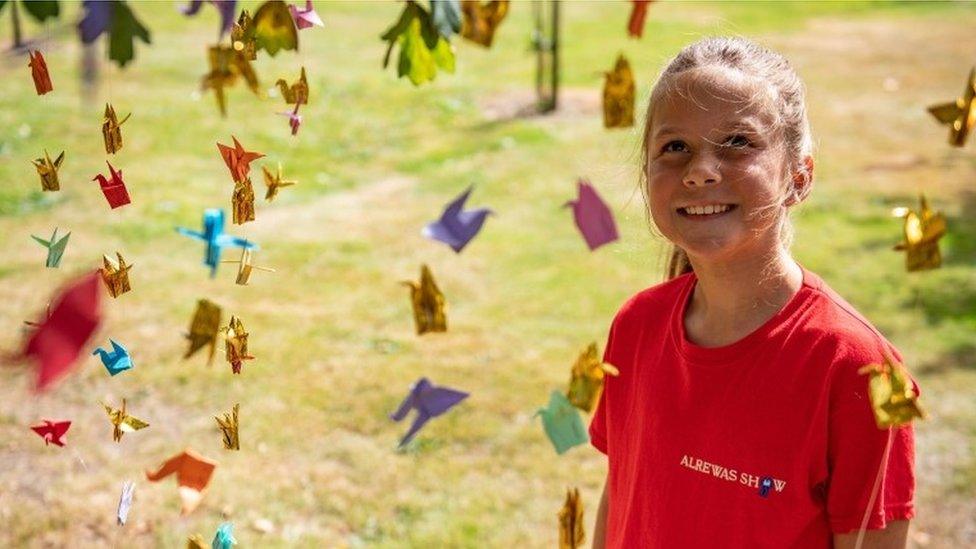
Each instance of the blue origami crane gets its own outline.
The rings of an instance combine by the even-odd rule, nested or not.
[[[413,384],[408,395],[393,414],[388,417],[398,422],[404,419],[412,409],[417,409],[417,414],[412,425],[399,444],[399,449],[410,442],[428,420],[443,414],[469,396],[469,393],[442,387],[434,386],[425,376]]]
[[[446,243],[458,254],[479,232],[488,215],[493,213],[490,209],[482,208],[467,211],[463,211],[464,204],[472,191],[472,187],[470,187],[448,205],[439,219],[425,226],[422,233],[425,237]]]
[[[224,523],[219,526],[212,543],[212,549],[231,549],[237,542],[233,535],[233,523]]]
[[[578,410],[570,402],[564,394],[558,391],[552,391],[547,408],[540,408],[536,414],[542,417],[544,430],[559,455],[563,454],[572,447],[583,444],[589,441],[588,433],[583,423]]]
[[[101,347],[96,348],[92,354],[99,356],[103,364],[112,377],[123,371],[130,369],[134,366],[130,356],[126,348],[117,342],[110,339],[112,350],[111,352],[107,351]]]
[[[223,247],[237,247],[245,249],[257,249],[258,245],[243,238],[224,234],[225,215],[223,209],[205,209],[203,220],[203,231],[199,232],[180,227],[175,228],[179,233],[202,241],[206,244],[204,260],[204,264],[210,266],[211,272],[211,277],[215,277]]]

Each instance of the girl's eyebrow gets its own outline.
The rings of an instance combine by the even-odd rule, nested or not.
[[[658,138],[664,135],[669,135],[676,134],[680,133],[678,128],[674,126],[663,126],[659,128],[654,132],[654,137]]]

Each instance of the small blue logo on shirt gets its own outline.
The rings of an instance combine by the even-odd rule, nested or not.
[[[769,494],[773,486],[773,479],[770,477],[762,477],[760,480],[760,486],[758,492],[759,496],[766,498]]]

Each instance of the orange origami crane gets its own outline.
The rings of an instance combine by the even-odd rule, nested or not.
[[[37,95],[43,95],[49,92],[53,91],[53,86],[45,59],[40,51],[33,50],[29,52],[30,60],[28,65],[31,69],[32,77],[34,82]]]
[[[262,153],[246,151],[237,139],[232,134],[232,139],[234,143],[234,148],[218,143],[217,144],[220,154],[231,173],[232,177],[235,182],[243,182],[248,176],[250,169],[250,162],[264,156]]]
[[[641,39],[645,23],[648,6],[652,0],[632,0],[633,4],[632,11],[628,23],[628,32],[629,36]]]
[[[462,37],[487,48],[491,46],[497,27],[506,16],[509,8],[509,0],[492,0],[483,4],[480,0],[462,0],[461,5],[463,18],[461,30]]]
[[[102,130],[105,147],[107,154],[114,154],[122,148],[123,144],[120,126],[128,120],[132,113],[130,113],[120,122],[118,119],[113,107],[107,103],[105,109],[103,125]]]
[[[40,177],[42,186],[42,191],[56,191],[60,190],[58,171],[65,157],[65,153],[63,150],[58,157],[52,162],[46,149],[45,152],[45,157],[32,161]]]
[[[181,515],[185,516],[197,508],[218,463],[195,453],[192,449],[187,448],[179,454],[170,458],[155,471],[146,471],[146,478],[150,481],[158,481],[175,473],[177,477],[178,489],[182,505]]]
[[[116,251],[118,262],[114,262],[107,255],[103,255],[103,268],[100,269],[101,276],[111,296],[114,298],[131,290],[128,274],[133,265],[126,264],[122,255]]]

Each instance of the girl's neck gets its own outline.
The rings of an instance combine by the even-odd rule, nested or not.
[[[769,255],[718,263],[707,263],[691,260],[698,281],[686,312],[684,320],[687,337],[691,342],[704,347],[718,347],[736,342],[761,326],[783,308],[801,287],[803,275],[802,270],[785,249],[777,247],[776,251]]]

